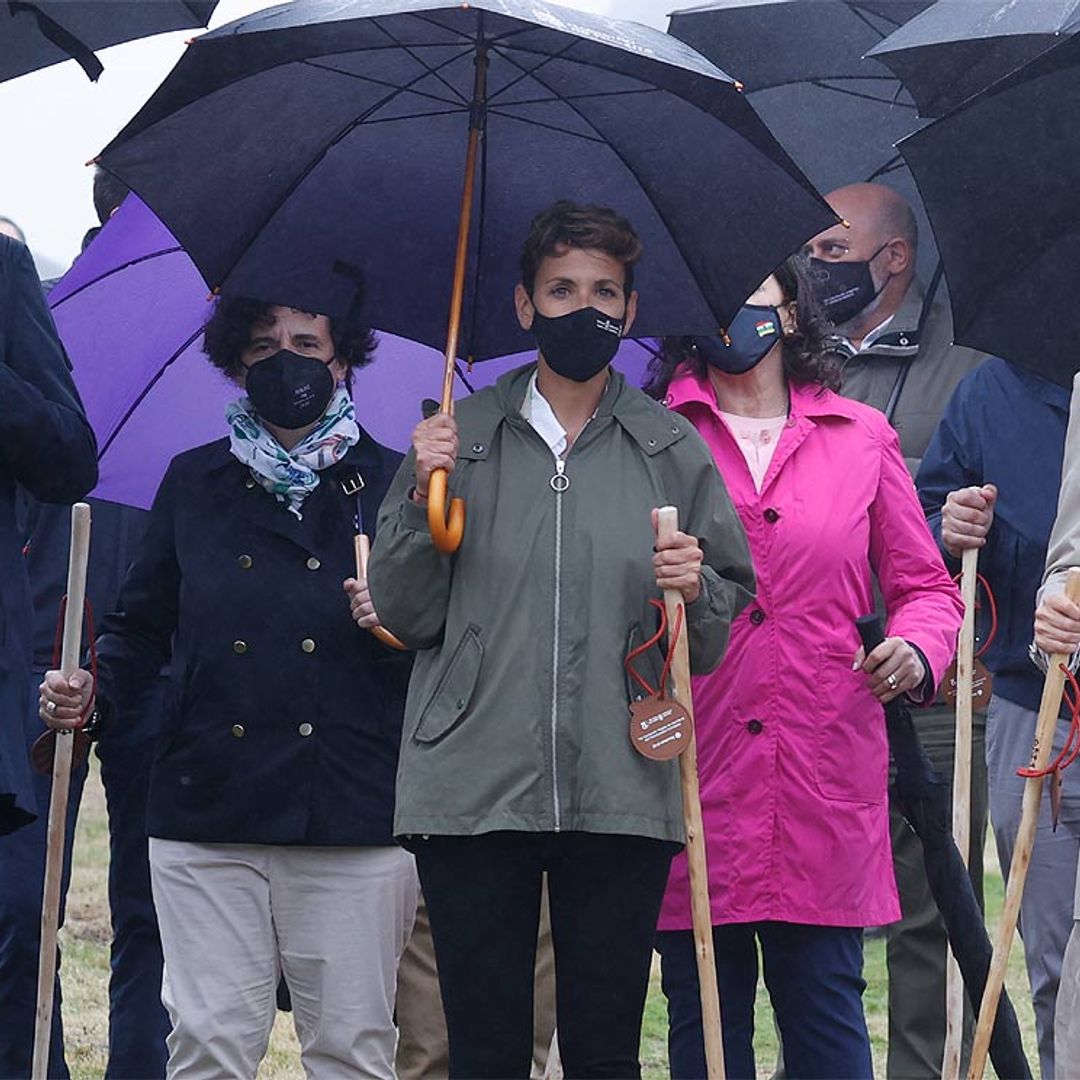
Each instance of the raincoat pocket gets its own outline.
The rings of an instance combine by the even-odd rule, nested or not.
[[[823,651],[819,654],[816,672],[816,700],[814,769],[816,787],[825,799],[874,804],[886,799],[888,762],[882,709],[868,688],[865,673],[851,670],[854,652]]]
[[[422,711],[413,738],[418,743],[432,743],[446,735],[464,716],[469,706],[479,677],[484,650],[478,627],[470,623],[456,646],[431,698]]]

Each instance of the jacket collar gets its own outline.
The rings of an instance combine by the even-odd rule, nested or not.
[[[899,358],[913,359],[917,356],[920,342],[921,330],[920,324],[926,291],[917,278],[912,280],[897,310],[881,331],[872,330],[857,351],[846,338],[838,336],[836,340],[838,351],[845,357],[850,358],[859,355],[884,355]]]
[[[831,391],[814,385],[789,383],[790,418],[805,417],[815,419],[831,417],[854,420],[860,408],[857,403],[853,403]],[[672,381],[663,402],[668,407],[685,415],[691,415],[694,410],[703,407],[719,418],[720,413],[712,386],[707,377],[701,380],[686,368],[681,368]]]

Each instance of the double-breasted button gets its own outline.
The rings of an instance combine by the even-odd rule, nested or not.
[[[253,560],[251,556],[247,554],[242,554],[238,556],[237,561],[238,566],[242,569],[250,569],[253,564]]]
[[[751,623],[754,625],[761,625],[765,620],[766,616],[763,610],[759,608],[755,608],[750,614],[749,618]]]
[[[317,557],[311,556],[306,561],[306,567],[312,571],[318,570],[321,566],[321,562]]]
[[[310,638],[304,638],[300,644],[300,646],[303,652],[309,654],[315,652],[316,644],[314,640]]]
[[[772,524],[779,520],[780,514],[775,508],[770,507],[764,511],[763,516],[766,522]]]
[[[242,738],[245,734],[245,729],[243,725],[239,724],[234,724],[231,729],[232,735],[237,738]]]
[[[763,725],[761,721],[757,719],[751,719],[747,724],[747,729],[749,733],[756,735],[761,733],[763,729]]]
[[[235,654],[243,654],[247,652],[248,647],[246,642],[242,640],[237,640],[233,642],[232,648]]]
[[[245,489],[253,489],[255,486],[255,480],[249,476],[245,481]]]
[[[298,730],[299,734],[304,737],[310,736],[313,732],[313,725],[308,722],[304,722],[299,725]]]

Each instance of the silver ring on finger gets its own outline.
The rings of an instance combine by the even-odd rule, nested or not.
[[[57,710],[57,706],[55,702],[50,700],[45,705],[45,710],[50,716],[54,716]]]
[[[890,689],[896,690],[898,685],[898,681],[895,674],[888,674],[886,681]]]

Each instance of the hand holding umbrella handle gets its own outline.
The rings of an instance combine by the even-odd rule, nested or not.
[[[719,996],[714,952],[709,884],[697,765],[696,738],[692,730],[689,744],[679,757],[683,807],[687,841],[686,846],[690,883],[692,919],[701,1003],[708,1080],[723,1080],[725,1073]],[[669,627],[684,627],[675,641],[672,668],[673,697],[686,709],[693,723],[693,709],[684,599],[678,589],[664,589],[664,598]],[[678,531],[678,509],[668,505],[657,510],[657,540],[671,539]]]
[[[980,1007],[973,1043],[968,1074],[969,1080],[981,1080],[985,1070],[998,1002],[1003,988],[1007,964],[1018,920],[1023,892],[1035,842],[1043,787],[1045,776],[1039,775],[1026,778],[1023,797],[1021,818],[1008,877],[1005,900],[986,985]],[[1065,668],[1071,658],[1066,654],[1053,654],[1049,660],[1037,722],[1030,766],[1037,770],[1044,770],[1049,762],[1065,683]],[[1066,579],[1065,596],[1075,603],[1080,603],[1080,569],[1071,568]]]
[[[370,552],[370,541],[366,534],[357,532],[354,542],[357,576],[366,580],[367,574],[367,565]],[[407,647],[389,631],[381,626],[371,627],[371,633],[384,644],[392,648],[403,651],[407,651]]]
[[[465,507],[464,500],[460,498],[451,499],[447,513],[447,473],[445,469],[436,469],[430,474],[427,498],[427,516],[429,528],[435,546],[442,554],[452,554],[457,551],[462,541],[465,521]]]

